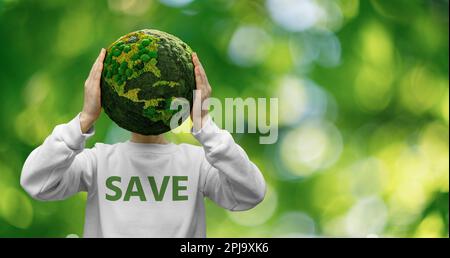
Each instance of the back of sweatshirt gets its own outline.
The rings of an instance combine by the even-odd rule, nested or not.
[[[243,149],[238,146],[228,132],[219,129],[210,118],[200,131],[192,133],[203,147],[184,144],[142,144],[129,141],[112,145],[97,144],[91,149],[85,149],[85,141],[94,134],[93,128],[86,134],[81,133],[79,115],[68,123],[56,126],[51,135],[29,155],[24,165],[21,177],[21,186],[34,198],[40,200],[63,200],[81,191],[88,191],[84,230],[84,237],[206,237],[204,197],[208,197],[220,206],[232,211],[248,210],[263,200],[266,189],[265,181],[260,171],[249,159]]]

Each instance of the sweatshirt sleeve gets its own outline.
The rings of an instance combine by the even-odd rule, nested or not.
[[[94,133],[93,127],[85,134],[81,133],[79,115],[68,123],[56,126],[51,135],[47,137],[43,144],[31,152],[26,160],[22,170],[20,182],[23,188],[34,198],[40,200],[61,200],[67,198],[76,193],[82,191],[86,191],[90,192],[93,185],[93,179],[96,168],[95,156],[92,149],[84,149],[86,139],[92,136]]]
[[[201,172],[201,189],[202,193],[220,206],[233,211],[240,211],[250,209],[254,207],[264,199],[266,188],[265,180],[256,165],[251,162],[243,149],[235,143],[230,133],[217,127],[210,117],[202,129],[193,133],[194,137],[203,145],[206,159],[202,166]]]

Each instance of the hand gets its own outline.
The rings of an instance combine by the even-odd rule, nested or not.
[[[85,133],[91,128],[100,115],[101,111],[101,95],[100,84],[101,76],[103,68],[103,61],[106,54],[106,50],[102,48],[100,53],[92,67],[89,76],[85,82],[84,89],[84,103],[82,111],[80,115],[80,124],[82,132]]]
[[[195,72],[196,88],[197,90],[194,99],[193,110],[192,108],[191,118],[193,121],[194,126],[194,130],[200,130],[206,121],[208,117],[208,99],[210,98],[212,90],[207,78],[205,71],[196,53],[192,53],[192,58],[195,68]]]

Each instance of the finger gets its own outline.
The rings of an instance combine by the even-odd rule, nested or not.
[[[202,64],[197,55],[196,54],[195,58],[199,68],[200,72],[200,74],[204,83],[207,83],[208,81],[206,74],[206,73]]]
[[[203,81],[202,77],[200,73],[199,67],[195,67],[195,75],[196,85],[196,89],[199,90],[203,89],[204,82]]]
[[[99,80],[100,80],[103,68],[103,64],[101,63],[99,64],[98,64],[95,71],[94,70],[93,78],[95,82],[99,82]]]
[[[103,65],[103,63],[105,56],[106,51],[102,48],[102,49],[99,55],[96,60],[95,65],[95,69],[97,69]]]
[[[197,86],[197,90],[199,87],[203,87],[204,82],[202,74],[201,75],[200,63],[196,53],[193,53],[192,58],[193,62],[195,66],[194,70],[195,72],[195,77]]]
[[[96,82],[100,80],[103,69],[103,61],[105,56],[105,52],[103,48],[101,52],[101,53],[97,61],[96,70],[95,68],[94,75],[94,79]]]
[[[201,65],[199,59],[198,60],[198,55],[194,52],[192,55],[192,59],[195,66],[198,67]]]
[[[106,50],[103,48],[102,47],[100,54],[99,54],[97,62],[101,63],[102,65],[106,56]]]
[[[97,66],[100,54],[99,55],[95,60],[91,68],[89,75],[89,77],[91,77],[95,70]]]
[[[87,81],[89,81],[92,77],[93,71],[95,70],[96,62],[94,62],[94,64],[92,66],[88,76]]]
[[[100,63],[103,64],[103,61],[105,57],[106,51],[103,47],[102,49],[99,54],[99,55],[96,59],[93,65],[89,74],[89,78],[93,78],[92,77],[97,69]]]
[[[202,65],[199,59],[197,54],[195,52],[193,56],[193,61],[196,67],[198,67],[200,71],[200,73],[202,76],[203,77],[204,70]]]

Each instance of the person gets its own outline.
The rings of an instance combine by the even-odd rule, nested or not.
[[[63,200],[81,191],[87,192],[87,199],[83,237],[206,237],[204,197],[207,197],[223,208],[233,211],[241,211],[253,208],[265,198],[266,186],[263,176],[255,164],[251,162],[243,149],[235,143],[229,132],[219,129],[208,114],[207,110],[200,112],[201,122],[197,128],[193,127],[190,131],[202,146],[169,143],[162,135],[141,135],[131,132],[131,140],[111,145],[97,142],[93,148],[85,148],[85,141],[94,134],[94,124],[101,112],[101,97],[100,82],[106,50],[102,49],[91,70],[84,87],[84,104],[81,112],[70,122],[56,126],[53,131],[40,146],[31,152],[24,164],[20,181],[26,192],[35,199],[44,201]],[[197,54],[193,53],[192,58],[195,68],[196,87],[202,97],[194,99],[194,106],[199,102],[207,101],[211,93],[211,87]]]

